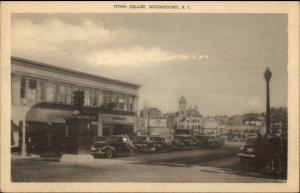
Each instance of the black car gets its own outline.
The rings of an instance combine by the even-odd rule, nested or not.
[[[249,137],[245,142],[240,149],[240,152],[236,155],[240,158],[240,162],[243,163],[247,160],[255,160],[257,156],[257,137],[253,136],[254,137]]]
[[[196,135],[198,136],[194,136],[193,141],[193,147],[200,148],[207,147],[209,145],[208,142],[208,136],[206,135]]]
[[[208,146],[211,147],[219,147],[223,145],[224,144],[224,140],[221,135],[217,134],[211,134],[213,135],[208,135]]]
[[[91,147],[90,153],[92,154],[94,158],[100,157],[101,155],[106,157],[107,158],[111,158],[117,155],[124,154],[131,156],[135,155],[134,154],[135,148],[132,142],[129,138],[128,136],[118,135],[114,136],[104,136],[100,137],[95,141]]]
[[[164,151],[168,151],[172,150],[172,137],[167,135],[154,135],[150,136],[150,142],[151,140],[154,144],[154,148],[155,146],[156,151],[162,152]]]
[[[172,139],[171,136],[155,135],[139,135],[141,136],[136,136],[134,140],[134,144],[137,151],[142,152],[158,152],[171,150],[172,146],[172,142],[171,144]]]
[[[147,152],[156,151],[155,142],[150,140],[150,136],[148,135],[140,135],[135,137],[133,143],[135,147],[136,151],[141,152]]]
[[[191,149],[193,147],[194,141],[192,136],[190,135],[176,135],[175,134],[174,139],[172,143],[174,149]]]

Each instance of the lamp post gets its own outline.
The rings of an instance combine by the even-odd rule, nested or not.
[[[150,134],[150,111],[148,109],[148,129],[147,134]]]
[[[26,117],[25,115],[22,121],[22,146],[21,153],[21,157],[26,157],[26,147],[27,149],[26,144]],[[25,106],[27,104],[27,100],[24,98],[22,101],[23,106]]]
[[[267,68],[264,73],[264,77],[266,81],[266,134],[270,134],[270,128],[271,130],[270,125],[270,98],[269,83],[271,79],[272,75],[271,71]]]

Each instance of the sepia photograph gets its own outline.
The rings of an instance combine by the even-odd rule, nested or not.
[[[6,128],[9,140],[10,183],[34,183],[38,182],[83,183],[207,183],[286,184],[294,171],[290,171],[291,148],[297,151],[299,146],[299,140],[290,146],[290,132],[296,132],[294,136],[298,135],[299,125],[290,125],[290,108],[297,108],[291,102],[290,94],[289,25],[290,19],[288,13],[278,12],[272,13],[188,12],[194,5],[189,3],[134,3],[110,2],[109,7],[115,11],[107,12],[60,12],[43,11],[37,12],[14,12],[10,14],[10,49],[8,57],[10,62],[7,98],[10,107],[9,124]],[[5,112],[1,105],[1,113]]]

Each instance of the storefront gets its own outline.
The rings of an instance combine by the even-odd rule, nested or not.
[[[101,130],[98,134],[99,135],[105,135],[103,136],[110,135],[126,135],[131,136],[136,130],[136,124],[137,120],[136,116],[121,115],[109,114],[99,114],[99,120],[98,124],[100,124]]]
[[[138,90],[140,86],[132,83],[124,82],[86,73],[20,58],[12,57],[11,64],[11,76],[12,112],[11,117],[12,125],[11,129],[12,137],[12,147],[20,147],[25,146],[26,141],[29,137],[34,142],[38,144],[42,144],[43,148],[53,148],[62,144],[64,137],[68,137],[66,126],[66,120],[73,116],[73,93],[79,90],[84,91],[84,106],[85,110],[84,115],[88,117],[90,136],[95,137],[103,135],[120,134],[127,134],[129,135],[135,131],[136,123],[136,116],[138,100]],[[110,112],[102,112],[103,109]],[[24,148],[22,148],[22,155],[24,152]]]

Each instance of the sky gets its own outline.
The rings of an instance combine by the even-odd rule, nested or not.
[[[288,61],[287,38],[287,14],[228,14],[176,13],[167,14],[119,13],[54,13],[19,13],[12,16],[11,41],[13,56],[20,57],[111,78],[134,83],[141,85],[139,92],[139,109],[145,106],[158,107],[165,113],[177,111],[179,98],[183,95],[187,101],[187,107],[198,107],[199,112],[204,116],[215,115],[233,115],[251,112],[263,112],[265,108],[265,81],[263,77],[264,70],[268,67],[273,73],[270,86],[271,94],[271,107],[287,106],[287,65]]]

